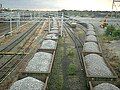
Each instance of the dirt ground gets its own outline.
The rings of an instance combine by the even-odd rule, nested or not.
[[[116,82],[116,87],[117,85],[120,89],[120,40],[110,40],[108,36],[107,38],[104,34],[104,30],[100,31],[102,30],[98,30],[99,40],[100,38],[102,49],[103,55],[105,58],[113,68],[116,73],[118,76],[118,78]]]
[[[110,41],[110,43],[107,43],[104,45],[108,46],[109,49],[113,51],[113,53],[115,53],[119,58],[120,60],[120,40],[113,40],[115,41]]]

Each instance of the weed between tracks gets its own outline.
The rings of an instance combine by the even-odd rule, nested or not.
[[[73,42],[69,36],[68,33],[66,36],[59,39],[58,46],[56,53],[53,67],[48,83],[48,90],[81,90],[81,86],[83,85],[80,85],[80,81],[82,81],[78,78],[80,77],[79,72],[79,67],[80,63],[78,58],[76,49]]]
[[[55,57],[54,62],[54,63],[51,75],[50,76],[48,83],[49,90],[61,90],[63,85],[63,80],[62,67],[61,61],[62,61],[63,54],[64,48],[63,47],[64,41],[63,43],[63,38],[60,38],[58,42],[58,46]]]

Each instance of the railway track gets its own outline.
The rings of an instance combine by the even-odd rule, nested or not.
[[[88,90],[87,86],[88,88],[88,84],[86,76],[84,67],[83,63],[82,54],[81,55],[83,42],[84,41],[80,41],[83,39],[78,38],[75,33],[69,26],[69,24],[68,26],[65,22],[64,25],[64,27],[66,31],[69,35],[73,41],[75,45],[77,51],[78,57],[80,63],[79,70],[79,78],[80,82],[81,90]]]
[[[10,27],[8,22],[8,25],[7,25],[2,28],[0,28],[0,36],[7,34],[9,31],[10,33]],[[16,23],[13,23],[12,28],[14,30],[17,28]],[[21,23],[20,27],[21,26],[25,24],[26,23]]]
[[[1,65],[0,68],[0,82],[2,82],[10,72],[10,70],[11,72],[13,68],[16,67],[16,66],[21,60],[24,56],[25,55],[18,55],[14,54],[16,55],[9,55],[11,56],[7,55],[9,56],[3,55],[0,56],[0,60],[3,59],[3,61],[5,56],[6,62]],[[22,49],[17,47],[16,46],[23,40],[24,40],[24,38],[28,37],[28,40],[30,38],[32,34],[36,31],[37,26],[40,26],[38,24],[40,23],[36,23],[35,25],[28,30],[13,42],[2,50],[0,51],[8,52],[12,50],[13,49],[15,50],[14,51],[18,52]],[[25,41],[23,45],[24,47],[25,43]],[[14,49],[15,47],[17,48],[15,49]]]
[[[34,28],[39,24],[37,22],[35,25],[30,28],[30,29],[23,33],[15,39],[8,45],[1,49],[0,52],[5,51],[3,52],[7,51],[5,52],[9,51],[15,47],[13,46],[15,46],[20,42],[28,35],[29,35]]]

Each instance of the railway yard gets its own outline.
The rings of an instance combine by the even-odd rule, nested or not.
[[[107,47],[108,43],[106,44],[107,40],[101,35],[99,31],[100,29],[105,30],[96,25],[96,21],[92,19],[75,18],[68,16],[63,18],[63,13],[60,13],[57,17],[56,12],[51,13],[54,16],[45,17],[41,17],[43,18],[38,17],[34,20],[24,19],[20,21],[19,28],[18,25],[18,20],[13,20],[12,26],[8,23],[12,23],[10,20],[6,21],[1,21],[0,24],[0,90],[120,90],[120,59],[118,53],[118,56]],[[30,16],[26,18],[31,18]],[[74,20],[74,26],[73,22]],[[11,30],[12,27],[12,32]]]

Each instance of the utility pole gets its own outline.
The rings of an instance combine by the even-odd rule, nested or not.
[[[24,17],[25,13],[23,10],[22,15],[22,19],[25,20],[25,15]]]
[[[12,36],[12,11],[11,9],[10,16],[10,32]]]
[[[20,24],[20,14],[18,10],[17,15],[17,30],[19,30]]]
[[[35,11],[33,11],[33,16],[34,14],[33,18],[34,16],[34,22],[35,20]]]
[[[39,22],[41,18],[41,14],[39,10]]]
[[[2,4],[0,4],[0,11],[2,11]]]
[[[49,24],[48,31],[50,32],[51,27],[51,23],[50,16],[49,17]]]
[[[57,20],[59,18],[58,14],[58,10],[57,13]]]
[[[61,22],[61,38],[63,35],[63,20],[64,16],[63,18],[63,13],[62,11]]]
[[[32,21],[32,11],[30,14],[30,18]]]

